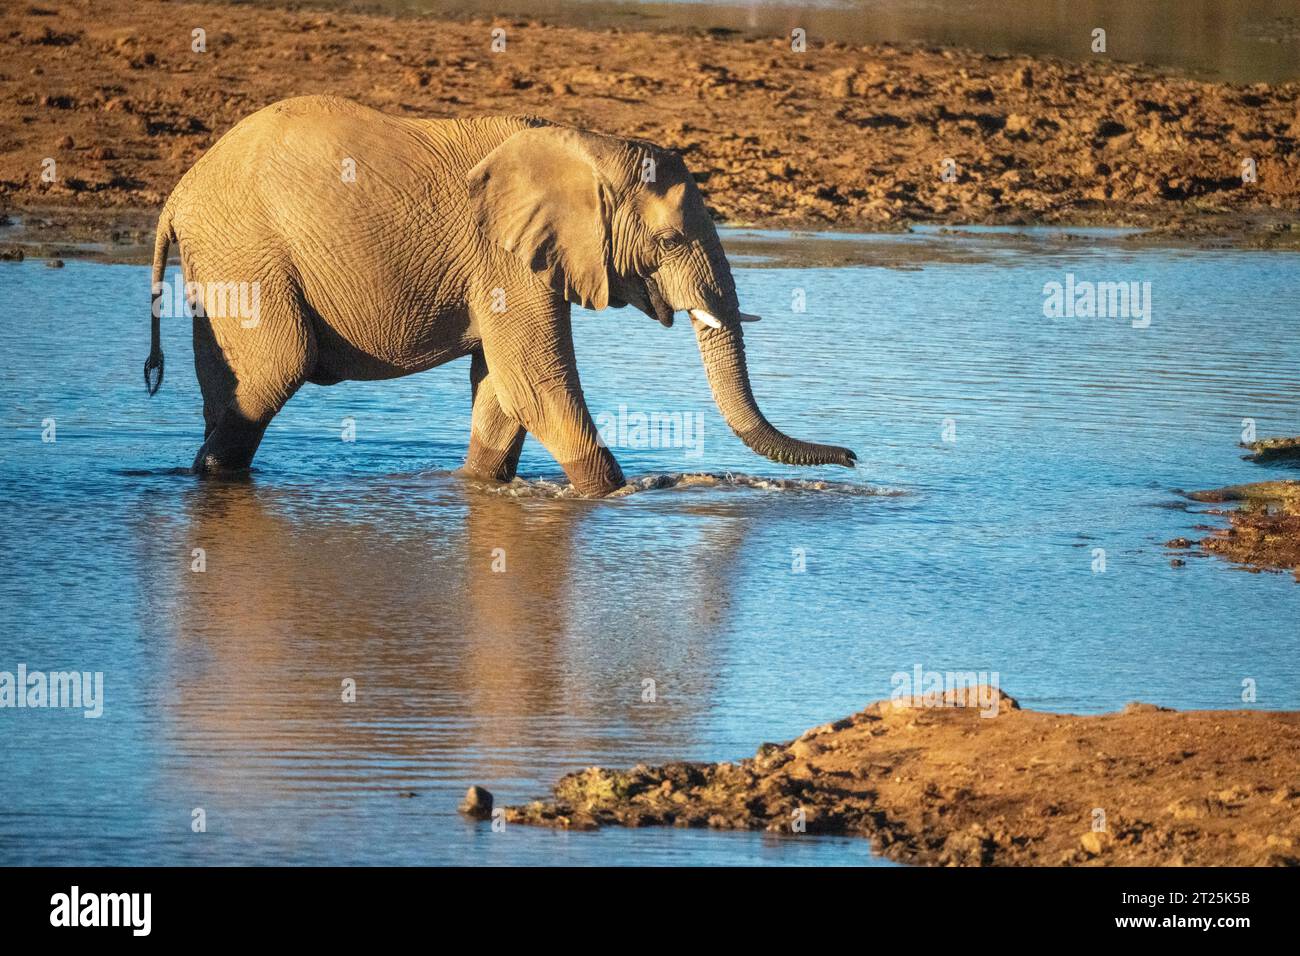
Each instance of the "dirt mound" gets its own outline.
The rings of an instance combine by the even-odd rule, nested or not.
[[[881,701],[848,718],[810,730],[789,744],[763,744],[754,757],[727,763],[673,763],[622,771],[593,768],[563,777],[550,801],[506,808],[510,822],[569,828],[664,825],[802,833],[848,833],[868,837],[876,854],[910,863],[960,865],[1293,865],[1300,863],[1300,713],[1240,711],[1177,712],[1140,703],[1106,716],[1076,716],[1023,710],[1000,692],[978,706],[937,706],[935,701]]]

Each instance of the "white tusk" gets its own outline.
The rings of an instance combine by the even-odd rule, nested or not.
[[[738,312],[738,316],[741,322],[756,322],[761,320],[761,316],[742,312]]]
[[[690,309],[688,311],[691,317],[704,324],[715,329],[721,329],[722,325],[721,321],[706,311],[699,309]]]

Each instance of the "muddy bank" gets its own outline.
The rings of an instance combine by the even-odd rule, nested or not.
[[[1235,504],[1233,509],[1210,509],[1208,513],[1226,517],[1229,526],[1212,530],[1210,535],[1195,542],[1188,539],[1176,539],[1166,544],[1175,549],[1197,548],[1240,565],[1246,570],[1291,572],[1300,584],[1300,480],[1276,480],[1188,493],[1189,498],[1197,502]],[[1295,447],[1295,438],[1262,443],[1256,454],[1270,460],[1288,455]]]
[[[1240,86],[1201,82],[1135,67],[883,45],[852,47],[812,37],[807,53],[792,53],[787,40],[558,27],[525,20],[471,21],[132,0],[42,0],[7,6],[0,18],[0,206],[12,217],[36,210],[57,224],[49,210],[122,211],[122,216],[79,216],[71,232],[135,233],[133,214],[155,210],[183,171],[238,119],[277,99],[307,93],[337,93],[397,114],[448,118],[486,113],[530,113],[609,132],[648,138],[684,152],[719,219],[735,224],[892,231],[913,223],[1029,223],[1130,224],[1193,237],[1231,236],[1246,244],[1295,246],[1300,234],[1292,225],[1300,198],[1300,83]],[[505,29],[506,51],[491,52],[493,26]],[[1254,160],[1257,181],[1243,184],[1242,159]],[[203,30],[204,53],[193,50],[195,29]]]
[[[979,707],[900,706],[883,700],[845,719],[810,730],[791,743],[762,745],[754,757],[720,764],[678,763],[620,771],[595,768],[563,777],[550,800],[505,809],[510,822],[568,828],[665,825],[772,831],[798,837],[798,832],[858,834],[870,839],[875,853],[901,862],[946,865],[1295,865],[1300,862],[1300,713],[1223,711],[1180,712],[1136,703],[1118,713],[1085,717],[1023,710],[1002,694],[984,718]]]

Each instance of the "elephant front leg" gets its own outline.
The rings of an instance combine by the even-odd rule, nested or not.
[[[612,453],[602,443],[583,396],[569,342],[557,334],[557,342],[550,347],[534,342],[529,349],[500,348],[495,353],[489,346],[486,357],[492,372],[488,375],[504,414],[519,422],[538,439],[563,469],[572,484],[584,496],[605,496],[625,485],[623,473]]]
[[[584,496],[599,497],[610,494],[623,486],[625,481],[621,468],[609,449],[601,443],[595,426],[579,389],[556,384],[524,389],[525,394],[518,408],[520,417],[525,421],[527,430],[538,439],[559,464],[577,491]]]
[[[623,487],[626,482],[619,464],[607,447],[600,443],[597,431],[579,390],[575,407],[572,394],[563,389],[543,396],[542,406],[546,411],[536,427],[530,429],[558,462],[577,491],[584,496],[599,497],[607,495]]]
[[[508,482],[515,477],[526,430],[517,420],[504,411],[498,399],[494,384],[481,351],[473,353],[471,365],[472,403],[471,435],[463,472],[470,477],[493,481]]]

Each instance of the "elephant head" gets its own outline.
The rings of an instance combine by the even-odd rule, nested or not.
[[[715,402],[730,427],[749,448],[774,461],[801,465],[835,464],[852,467],[857,457],[847,448],[801,441],[784,434],[765,419],[752,395],[741,323],[758,319],[741,311],[729,265],[701,194],[681,158],[652,144],[539,123],[514,134],[481,160],[468,174],[471,203],[481,233],[516,256],[566,300],[594,310],[631,305],[670,328],[676,311],[689,314]]]

